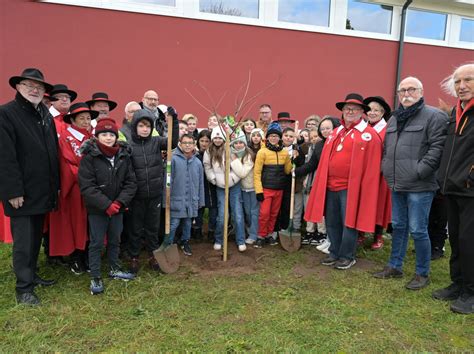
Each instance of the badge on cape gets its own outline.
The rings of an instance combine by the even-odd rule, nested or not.
[[[372,135],[368,132],[366,132],[361,135],[362,140],[366,141],[370,141],[372,139]]]

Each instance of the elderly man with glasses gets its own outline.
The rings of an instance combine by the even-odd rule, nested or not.
[[[257,122],[257,127],[261,129],[265,132],[267,131],[269,125],[272,121],[272,110],[270,105],[268,104],[261,104],[259,108],[259,118]]]
[[[152,113],[154,117],[154,127],[158,132],[160,136],[167,136],[168,129],[165,115],[158,106],[159,106],[159,98],[158,93],[152,90],[147,90],[144,94],[142,101],[140,105],[146,110]]]
[[[46,83],[40,69],[28,68],[19,76],[10,77],[9,84],[16,92],[15,99],[0,107],[0,198],[3,204],[5,215],[10,217],[13,240],[13,269],[16,276],[16,297],[19,304],[37,305],[41,302],[33,290],[39,285],[46,286],[53,285],[54,281],[42,279],[37,275],[37,261],[40,248],[45,214],[56,208],[59,188],[58,138],[53,119],[47,108],[42,102],[44,94],[52,90],[52,85]]]
[[[387,124],[382,164],[382,172],[392,192],[392,248],[389,262],[383,270],[373,275],[377,278],[400,278],[404,275],[402,268],[408,244],[409,233],[413,237],[416,251],[416,265],[415,274],[411,281],[405,286],[409,290],[420,290],[429,284],[431,249],[428,228],[429,213],[433,198],[438,187],[436,176],[439,166],[447,131],[447,115],[438,109],[425,104],[423,96],[423,87],[421,81],[414,77],[408,77],[400,82],[398,89],[400,104],[399,108],[393,112]]]

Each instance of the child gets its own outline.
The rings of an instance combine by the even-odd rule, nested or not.
[[[182,119],[184,121],[187,123],[187,129],[188,133],[192,135],[195,141],[197,141],[198,132],[197,125],[198,120],[197,117],[192,114],[185,114]]]
[[[219,120],[217,116],[215,115],[210,115],[208,119],[208,129],[211,131],[219,125]]]
[[[249,143],[248,146],[252,151],[256,157],[256,155],[261,147],[262,140],[264,139],[264,134],[263,130],[259,128],[256,128],[252,130]]]
[[[247,140],[247,145],[250,141],[250,138],[252,130],[256,128],[256,123],[253,119],[249,118],[247,118],[241,122],[240,125],[240,126],[243,131],[245,135]]]
[[[240,134],[231,143],[231,168],[241,179],[241,190],[246,224],[248,227],[248,237],[245,242],[247,244],[253,244],[257,241],[258,223],[259,212],[260,206],[255,195],[253,170],[254,168],[254,155],[251,150],[247,148],[247,140],[244,132],[240,130]]]
[[[218,215],[215,236],[214,250],[221,250],[223,242],[224,200],[225,176],[225,164],[224,131],[219,125],[212,130],[211,139],[211,144],[208,150],[204,154],[204,164],[207,180],[216,186]],[[244,219],[242,205],[242,200],[240,184],[240,179],[236,174],[231,167],[229,177],[229,198],[230,208],[232,215],[238,248],[242,252],[246,250],[245,242]]]
[[[198,239],[202,238],[202,232],[204,209],[208,207],[208,225],[207,240],[214,242],[214,234],[216,226],[217,210],[217,202],[216,187],[208,181],[205,175],[203,166],[204,185],[205,203],[204,207],[199,209],[198,214],[192,229],[193,238]],[[198,154],[197,156],[203,165],[204,154],[211,142],[211,131],[206,129],[199,132],[197,142]]]
[[[195,153],[195,142],[192,134],[184,134],[179,141],[178,148],[174,150],[172,158],[171,169],[171,186],[170,209],[171,213],[170,228],[170,240],[174,239],[176,230],[181,224],[182,230],[182,235],[179,244],[185,255],[192,256],[192,251],[189,242],[191,235],[191,227],[193,218],[197,217],[199,208],[204,207],[204,199],[203,168],[201,163]]]
[[[167,137],[152,136],[152,129],[154,121],[153,113],[142,108],[134,113],[131,125],[131,139],[129,143],[132,149],[131,159],[137,182],[137,192],[131,203],[130,211],[127,218],[128,236],[128,251],[130,258],[130,271],[137,275],[139,268],[139,257],[143,240],[148,254],[148,262],[152,270],[159,271],[159,267],[152,252],[159,248],[159,233],[163,186],[163,163],[161,151],[167,151]],[[178,120],[173,107],[167,107],[168,113],[173,117],[172,146],[176,147],[178,140]]]
[[[188,132],[188,126],[186,122],[182,120],[179,120],[179,138],[185,134],[189,133]]]
[[[287,175],[291,172],[292,168],[291,160],[287,150],[283,149],[282,140],[282,131],[278,123],[272,122],[268,127],[265,146],[260,149],[256,158],[254,170],[254,182],[256,197],[260,203],[258,238],[254,245],[255,248],[261,248],[267,237],[271,245],[277,242],[269,236],[273,231],[276,219],[279,213],[284,189],[287,183]]]
[[[109,118],[103,118],[97,124],[95,130],[96,139],[87,140],[80,149],[83,156],[79,169],[79,183],[88,213],[90,243],[89,248],[89,263],[91,279],[90,290],[93,295],[102,293],[104,289],[100,271],[101,265],[101,251],[107,234],[108,263],[110,268],[109,277],[115,279],[130,280],[134,278],[133,274],[121,270],[118,262],[120,238],[120,234],[123,228],[122,217],[123,210],[128,207],[135,194],[137,187],[130,156],[131,150],[127,144],[122,142],[117,143],[118,131],[115,121]]]

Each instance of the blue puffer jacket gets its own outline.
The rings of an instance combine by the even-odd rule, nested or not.
[[[204,177],[202,164],[195,154],[188,160],[184,155],[179,147],[174,150],[171,165],[171,186],[170,209],[172,218],[188,218],[197,217],[198,213],[198,209],[205,205],[204,184]]]

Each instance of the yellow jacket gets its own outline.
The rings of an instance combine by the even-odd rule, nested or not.
[[[290,157],[287,150],[283,149],[278,152],[270,150],[266,147],[262,147],[257,154],[254,167],[254,178],[255,194],[263,193],[263,188],[269,189],[280,190],[284,189],[287,181],[286,175],[290,173],[292,169],[292,165]]]

